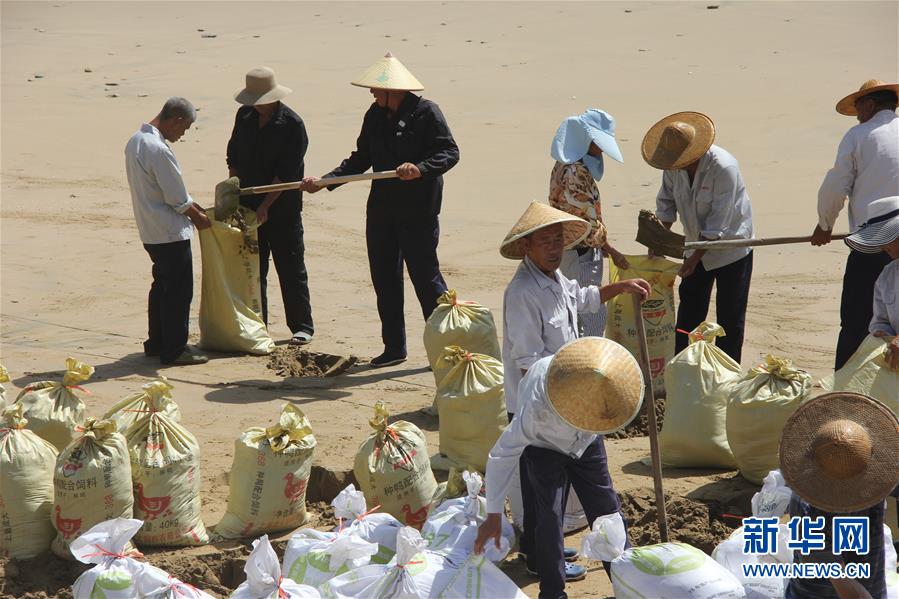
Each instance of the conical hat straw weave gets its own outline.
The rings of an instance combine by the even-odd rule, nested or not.
[[[584,337],[567,344],[555,354],[550,364],[546,381],[546,390],[550,405],[556,414],[569,425],[580,430],[598,434],[608,434],[623,428],[637,416],[642,405],[644,386],[642,372],[636,360],[628,350],[614,341],[599,337]]]
[[[416,91],[421,90],[425,88],[397,58],[388,52],[384,57],[372,65],[359,77],[350,83],[355,86],[377,89],[404,91]]]
[[[588,234],[590,230],[590,223],[580,218],[542,203],[532,202],[507,235],[503,241],[500,250],[502,256],[511,259],[522,260],[525,255],[524,243],[523,238],[542,228],[559,223],[563,226],[565,249],[570,249],[582,241]]]
[[[785,481],[792,490],[810,504],[822,510],[839,513],[863,510],[881,502],[899,484],[899,420],[891,410],[876,400],[858,393],[836,392],[819,396],[805,403],[793,413],[784,426],[780,441],[780,467]]]

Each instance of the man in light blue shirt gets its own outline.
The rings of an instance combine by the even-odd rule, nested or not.
[[[174,97],[167,100],[160,113],[131,137],[125,147],[126,169],[136,221],[141,240],[153,264],[153,279],[148,300],[148,338],[144,343],[144,353],[149,357],[158,357],[163,364],[187,365],[205,363],[207,358],[187,348],[189,312],[193,291],[192,255],[190,243],[194,226],[201,230],[212,226],[204,211],[195,204],[186,190],[177,160],[167,143],[179,140],[196,119],[196,110],[185,98]]]

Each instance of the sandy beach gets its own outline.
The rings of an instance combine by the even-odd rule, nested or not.
[[[167,97],[182,94],[199,108],[198,122],[173,148],[195,201],[211,207],[214,185],[226,177],[225,149],[238,105],[231,99],[251,67],[267,65],[295,92],[284,101],[303,117],[310,139],[306,174],[325,174],[352,150],[370,94],[348,82],[389,49],[425,84],[424,96],[438,102],[461,149],[461,162],[445,178],[439,254],[444,276],[461,297],[486,304],[501,324],[502,293],[517,264],[498,255],[499,242],[530,200],[546,201],[552,136],[561,119],[594,106],[614,114],[625,164],[608,161],[600,187],[609,237],[626,255],[645,252],[634,240],[638,209],[653,208],[661,173],[642,162],[639,144],[648,127],[667,114],[690,109],[710,114],[717,126],[717,143],[737,157],[752,201],[756,236],[809,235],[817,222],[816,193],[844,132],[856,122],[833,111],[835,102],[870,78],[897,80],[899,7],[895,2],[435,2],[293,3],[207,2],[7,2],[0,2],[2,65],[0,198],[0,361],[10,370],[7,398],[33,382],[59,376],[68,355],[97,367],[86,404],[94,417],[160,373],[170,379],[186,425],[202,442],[203,519],[214,525],[225,511],[234,437],[247,426],[268,426],[288,400],[307,412],[319,441],[314,464],[337,474],[351,469],[354,451],[369,433],[368,419],[377,400],[386,400],[394,417],[411,420],[427,431],[433,452],[437,447],[437,420],[417,411],[431,402],[435,387],[421,342],[423,323],[410,283],[405,290],[409,361],[380,371],[356,367],[334,379],[283,378],[267,367],[268,358],[218,355],[203,367],[164,367],[142,355],[151,264],[137,236],[124,168],[123,145],[141,123],[153,119]],[[805,244],[757,249],[742,366],[753,367],[768,353],[789,358],[819,379],[831,372],[838,329],[840,283],[848,249],[839,241],[819,249]],[[364,235],[366,183],[305,197],[303,219],[316,334],[311,350],[366,359],[381,353],[380,328],[368,272]],[[733,472],[669,471],[668,491],[738,509],[752,492]],[[619,491],[650,492],[653,480],[639,459],[649,454],[646,437],[608,441],[613,478]],[[571,597],[603,597],[612,593],[600,564],[591,562],[588,579],[569,588]],[[288,337],[274,268],[269,278],[270,329],[277,342]],[[196,337],[201,271],[199,245],[195,239],[192,337]],[[536,597],[537,585],[516,573],[529,596]],[[836,229],[848,228],[844,210]]]

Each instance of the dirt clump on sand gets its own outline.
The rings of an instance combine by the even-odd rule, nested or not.
[[[666,495],[666,510],[669,535],[669,541],[676,541],[689,544],[708,554],[722,541],[726,539],[735,528],[716,518],[716,508],[705,503],[679,496]],[[660,543],[654,495],[649,491],[640,491],[621,494],[622,512],[627,523],[630,539],[634,547]]]
[[[316,352],[312,352],[290,345],[277,347],[269,357],[268,368],[274,371],[278,376],[299,378],[304,377],[330,377],[339,375],[346,371],[358,362],[358,356],[342,356]]]
[[[643,437],[647,436],[649,431],[647,413],[644,405],[641,409],[639,415],[624,429],[604,436],[609,439],[623,439],[635,437]],[[658,431],[661,431],[664,416],[665,406],[665,397],[655,399],[655,407]]]

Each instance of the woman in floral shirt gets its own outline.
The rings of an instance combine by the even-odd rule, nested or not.
[[[549,203],[554,207],[582,218],[591,223],[591,232],[579,247],[566,251],[560,269],[565,276],[577,280],[581,286],[602,285],[603,267],[603,257],[607,255],[618,268],[625,268],[629,266],[625,257],[611,246],[606,236],[606,230],[602,220],[600,197],[596,182],[602,178],[604,168],[603,155],[607,154],[618,162],[623,162],[614,134],[614,119],[606,112],[596,109],[588,109],[584,114],[567,118],[560,126],[553,140],[551,154],[556,162],[551,174],[549,192]],[[598,313],[579,315],[582,335],[600,336],[604,333],[606,314],[604,310]]]

